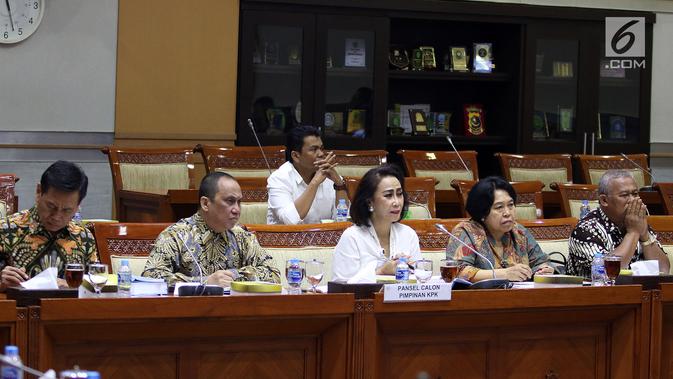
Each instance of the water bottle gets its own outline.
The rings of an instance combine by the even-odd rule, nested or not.
[[[591,264],[591,280],[592,286],[604,286],[606,283],[606,273],[604,263],[603,254],[599,252],[595,253],[595,254]]]
[[[1,370],[1,379],[23,379],[23,370],[17,367],[12,366],[8,364],[3,364]],[[18,347],[13,345],[6,345],[4,355],[6,356],[6,360],[16,364],[21,365],[22,363],[21,359],[19,355]]]
[[[336,221],[339,222],[343,222],[347,221],[348,215],[348,211],[349,209],[345,199],[339,199],[338,206],[337,204],[336,211]]]
[[[72,221],[78,224],[81,224],[82,220],[81,211],[81,207],[78,207],[78,208],[72,219]]]
[[[584,218],[591,210],[589,206],[588,200],[583,200],[581,205],[580,208],[580,220]]]
[[[101,376],[99,372],[97,371],[87,371],[87,379],[101,379]]]
[[[130,269],[128,259],[122,259],[121,264],[118,270],[118,294],[124,296],[128,296],[130,295],[132,279],[132,274]]]
[[[398,283],[407,283],[409,279],[410,269],[409,271],[409,266],[407,262],[407,258],[403,257],[401,257],[398,262],[395,273],[395,278]]]
[[[304,274],[304,270],[302,266],[302,261],[298,259],[290,259],[287,264],[286,269],[286,275],[288,283],[288,293],[294,295],[301,294],[301,285],[303,278]]]

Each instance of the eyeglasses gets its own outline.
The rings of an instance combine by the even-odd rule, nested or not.
[[[517,206],[513,203],[509,203],[511,204],[497,204],[491,208],[491,211],[498,212],[496,213],[502,214],[506,212],[507,211],[511,212],[515,210]]]

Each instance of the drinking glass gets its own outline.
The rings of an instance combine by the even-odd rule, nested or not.
[[[324,262],[314,259],[307,262],[306,265],[306,276],[307,280],[311,286],[311,291],[315,293],[317,285],[322,281],[324,274]]]
[[[88,273],[90,282],[91,282],[97,296],[100,296],[101,290],[103,286],[104,286],[108,279],[108,268],[106,264],[98,263],[91,263],[89,267]]]
[[[416,261],[415,265],[414,274],[418,282],[422,283],[426,283],[432,277],[433,269],[433,262],[430,260],[422,259],[417,261]]]
[[[609,281],[608,285],[615,286],[615,281],[618,276],[621,269],[621,257],[614,255],[606,255],[604,258],[605,271]]]
[[[78,288],[82,284],[84,272],[84,265],[79,263],[68,263],[65,267],[65,279],[67,283],[69,288]]]
[[[458,270],[458,262],[454,260],[450,259],[444,259],[446,260],[441,260],[440,273],[442,280],[447,283],[450,283],[456,278]]]

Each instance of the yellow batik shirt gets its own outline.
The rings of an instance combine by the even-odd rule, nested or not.
[[[81,225],[71,221],[66,227],[55,233],[48,232],[41,224],[37,210],[35,207],[16,213],[0,220],[0,270],[8,265],[24,269],[31,278],[53,265],[58,268],[58,276],[63,279],[66,263],[85,263],[98,261],[95,241],[91,232]]]
[[[180,220],[166,229],[158,236],[144,269],[143,276],[162,278],[170,285],[179,282],[205,281],[208,276],[219,270],[230,270],[237,275],[236,280],[257,280],[278,283],[280,282],[279,270],[271,266],[272,259],[260,245],[254,235],[238,226],[221,233],[216,232],[209,228],[199,213],[191,217]],[[198,265],[194,263],[194,259],[198,259]]]

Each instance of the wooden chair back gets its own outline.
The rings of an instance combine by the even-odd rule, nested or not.
[[[563,183],[572,183],[573,177],[571,154],[516,154],[494,153],[500,164],[502,173],[508,181],[512,182],[536,180],[543,182],[545,186],[544,191],[553,191],[549,186],[552,182]]]
[[[673,216],[668,215],[664,216],[659,215],[657,216],[648,216],[648,224],[655,232],[657,236],[657,239],[666,253],[669,260],[671,269],[669,273],[673,273]]]
[[[573,217],[567,217],[565,218],[526,220],[521,220],[519,223],[528,229],[534,237],[543,251],[549,255],[551,260],[558,261],[562,261],[561,264],[567,268],[567,263],[569,256],[568,240],[579,220]],[[557,257],[552,253],[560,253],[564,258]]]
[[[15,186],[19,179],[14,173],[0,173],[0,218],[2,218],[18,211],[18,198],[15,193]]]
[[[434,218],[436,214],[435,185],[435,179],[431,177],[405,177],[405,190],[410,201],[409,212],[411,218],[418,219]],[[349,200],[352,202],[358,185],[361,179],[357,177],[343,177],[346,183]]]
[[[608,169],[620,169],[630,171],[639,187],[648,186],[651,184],[651,177],[649,171],[645,172],[623,157],[619,155],[583,155],[579,154],[574,156],[579,162],[584,183],[598,185],[601,177]],[[648,159],[648,154],[632,154],[626,156],[646,170],[649,170]]]
[[[408,176],[433,177],[437,180],[436,186],[436,190],[441,191],[453,191],[451,184],[451,180],[455,179],[462,180],[475,180],[478,178],[477,151],[460,151],[460,158],[455,152],[437,151],[400,150],[397,152],[403,159]],[[469,171],[466,171],[460,159],[461,156]]]
[[[543,209],[543,202],[542,189],[544,185],[541,181],[533,180],[534,181],[514,182],[510,182],[514,189],[517,195],[516,203],[517,209],[517,220],[532,219],[537,219],[544,218]],[[458,192],[461,203],[461,211],[463,217],[470,217],[465,208],[469,192],[476,183],[476,181],[452,180],[452,186]]]
[[[120,258],[128,259],[134,275],[141,275],[145,262],[153,247],[156,239],[161,232],[171,225],[170,223],[94,223],[93,227],[100,261],[109,266],[112,272],[116,272]]]
[[[243,177],[237,179],[242,191],[241,214],[239,222],[242,224],[265,224],[268,210],[268,201],[267,178],[261,177]]]
[[[673,215],[673,183],[655,183],[654,187],[659,193],[661,197],[662,201],[662,205],[667,215]]]
[[[215,171],[223,171],[237,178],[248,177],[267,177],[270,175],[267,161],[272,171],[277,169],[286,161],[285,156],[285,147],[280,145],[276,146],[263,146],[264,156],[258,146],[245,146],[227,147],[215,145],[205,145],[197,144],[193,151],[201,154],[207,173]]]
[[[387,162],[387,150],[333,150],[338,164],[336,167],[337,172],[344,177],[348,176],[361,178],[366,172]]]
[[[551,188],[559,192],[561,200],[561,209],[563,217],[571,217],[580,218],[580,209],[583,200],[588,200],[591,209],[598,207],[598,185],[588,184],[576,184],[552,183]]]

